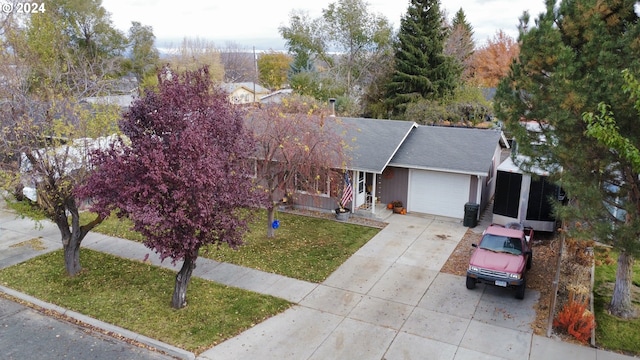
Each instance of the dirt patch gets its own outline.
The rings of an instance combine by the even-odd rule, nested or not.
[[[9,246],[10,248],[27,247],[27,246],[32,248],[33,250],[37,250],[37,251],[47,249],[42,240],[42,237],[38,237]]]

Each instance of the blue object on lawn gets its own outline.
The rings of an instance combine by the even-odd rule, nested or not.
[[[278,229],[280,225],[280,224],[279,220],[275,219],[277,220],[273,220],[272,224],[272,228],[274,229]]]

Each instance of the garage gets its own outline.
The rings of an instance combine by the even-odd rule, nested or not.
[[[419,170],[411,169],[409,175],[409,186],[407,207],[409,212],[416,212],[458,218],[464,218],[464,206],[469,200],[470,176],[466,175],[433,171]]]

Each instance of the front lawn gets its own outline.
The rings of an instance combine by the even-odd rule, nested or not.
[[[616,273],[617,263],[617,253],[607,248],[596,247],[596,262],[594,292],[594,306],[596,322],[596,339],[597,345],[609,350],[619,351],[640,356],[640,318],[629,320],[623,320],[608,314],[607,309],[612,296]],[[640,316],[640,261],[636,260],[633,271],[634,275],[633,282],[633,301],[637,308],[638,314]]]
[[[231,263],[302,280],[320,282],[324,280],[356,251],[376,234],[380,229],[334,221],[329,219],[311,217],[280,212],[276,215],[280,223],[275,238],[266,238],[267,224],[265,210],[259,210],[250,225],[250,230],[244,237],[245,244],[236,251],[224,245],[219,248],[213,246],[201,249],[200,256],[223,262]],[[144,240],[140,234],[130,230],[131,222],[112,216],[97,227],[93,231],[138,241]],[[83,221],[86,221],[94,215],[83,214]]]
[[[250,230],[243,239],[245,244],[236,251],[224,245],[220,248],[212,247],[203,252],[203,256],[222,262],[228,262],[311,282],[322,282],[354,253],[375,235],[379,232],[379,229],[339,222],[332,220],[317,218],[286,213],[278,213],[279,227],[274,238],[266,238],[266,231],[267,224],[266,211],[260,211],[251,225]]]
[[[284,300],[218,284],[192,277],[187,293],[187,306],[177,311],[170,306],[176,272],[147,264],[85,249],[81,249],[81,263],[84,269],[78,276],[71,278],[65,274],[62,250],[46,254],[0,271],[0,283],[40,299],[190,351],[198,353],[208,349],[226,339],[234,336],[260,322],[287,309],[291,304]]]

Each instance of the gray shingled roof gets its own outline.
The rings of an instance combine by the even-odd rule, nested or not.
[[[498,143],[501,137],[501,131],[469,128],[464,128],[429,126],[420,126],[415,128],[400,147],[389,164],[393,166],[430,170],[437,170],[476,175],[486,175],[495,152]]]
[[[414,122],[393,120],[385,120],[361,118],[341,118],[346,130],[345,139],[350,149],[346,154],[349,159],[348,166],[349,169],[376,173],[380,174],[388,164],[404,140],[409,134],[416,124]]]

